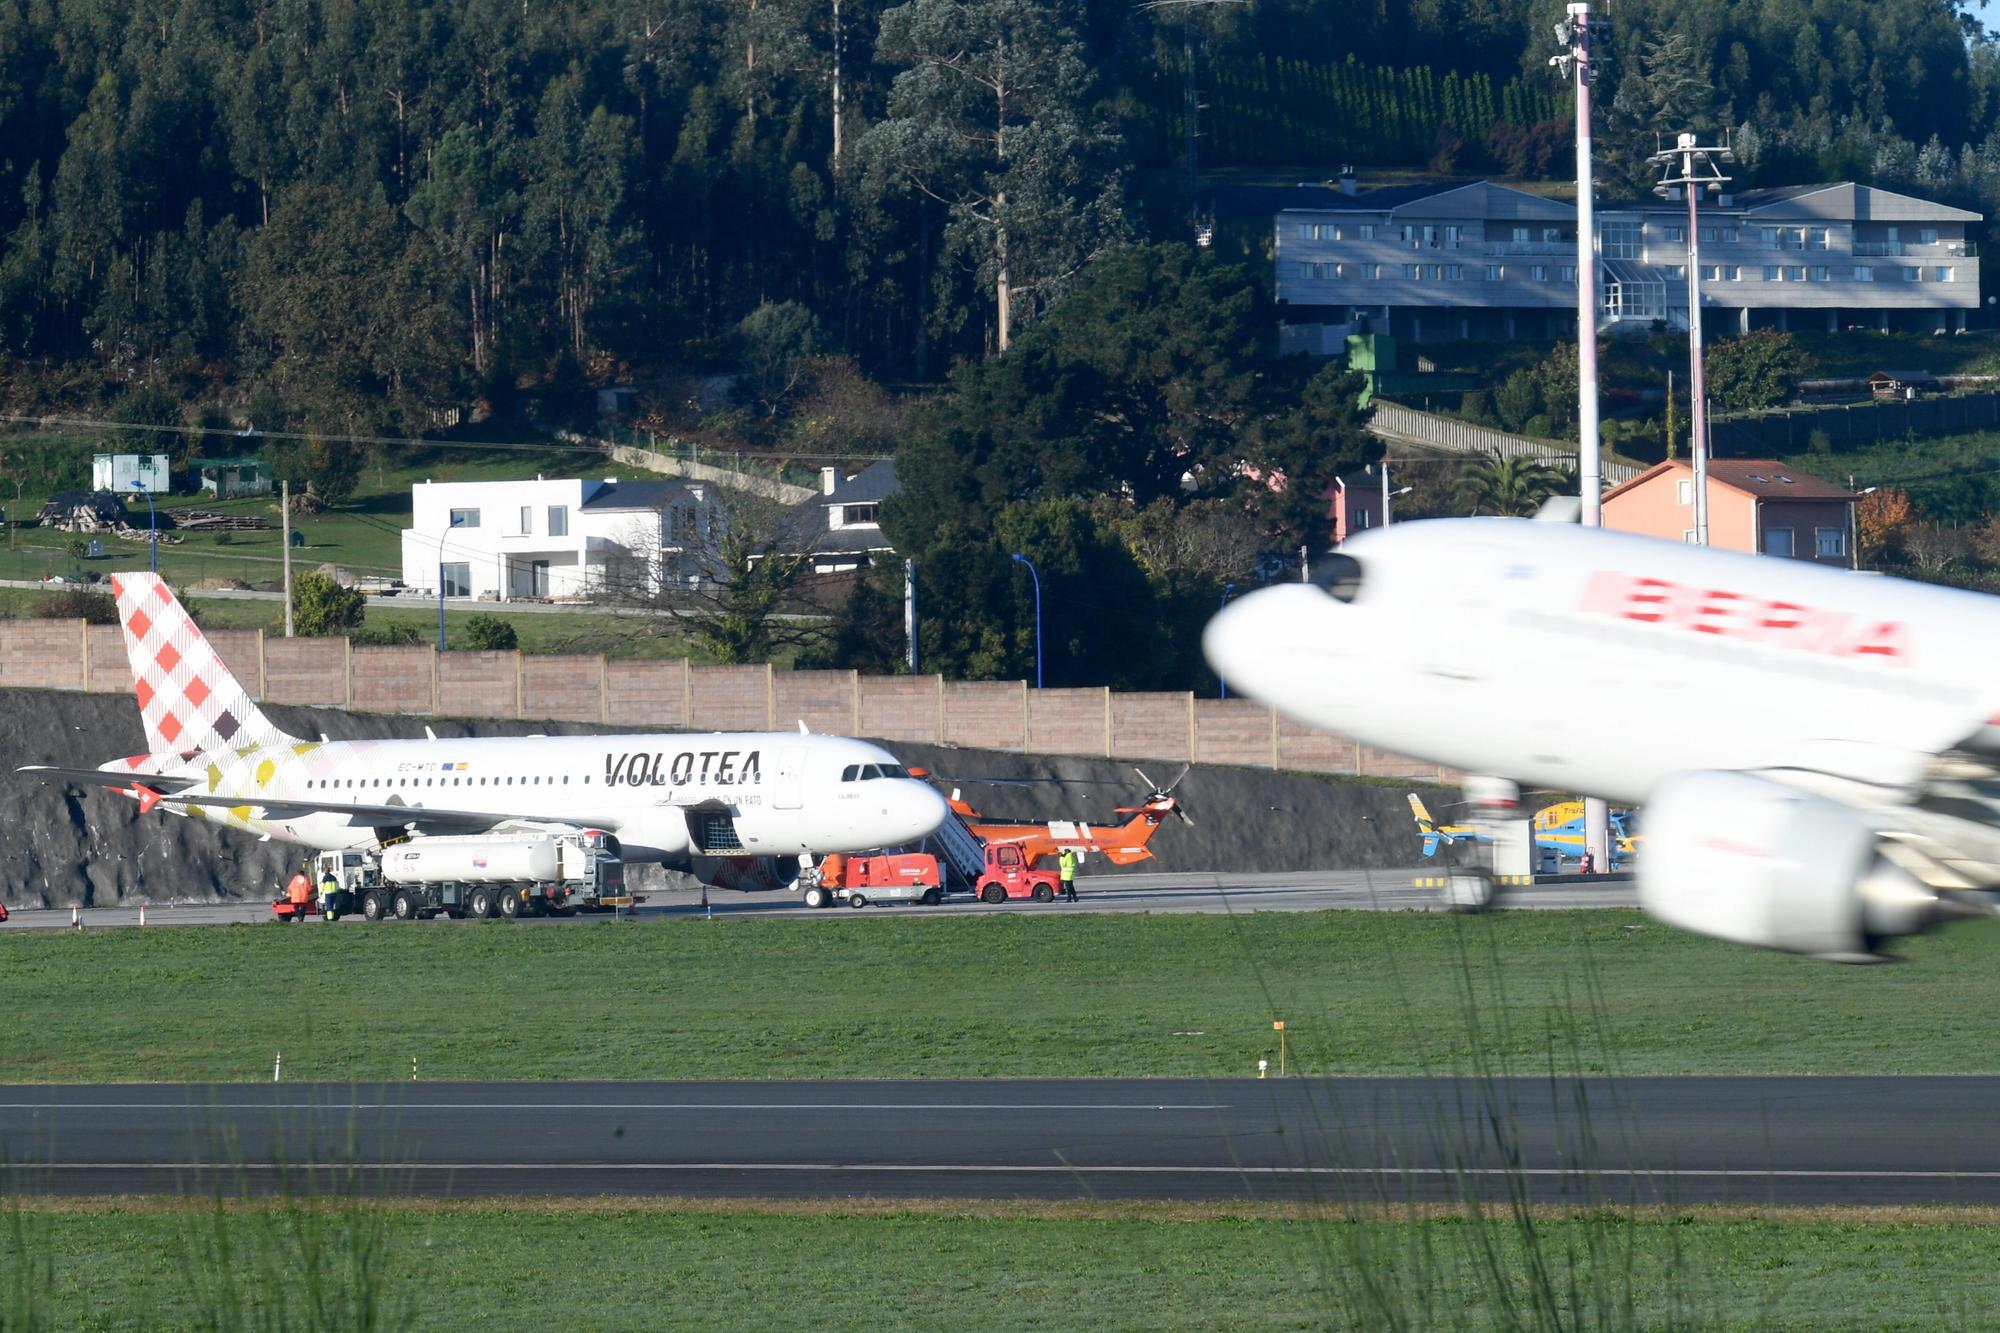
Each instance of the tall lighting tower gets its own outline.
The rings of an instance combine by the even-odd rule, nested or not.
[[[1579,482],[1582,525],[1600,527],[1602,488],[1597,378],[1597,319],[1598,287],[1594,227],[1594,201],[1591,155],[1591,90],[1593,81],[1589,37],[1590,4],[1575,0],[1567,5],[1566,18],[1555,26],[1555,35],[1564,52],[1549,62],[1574,80],[1576,130],[1579,411]],[[1585,797],[1585,848],[1593,869],[1608,870],[1610,848],[1607,804],[1599,798]]]
[[[1651,155],[1649,162],[1661,165],[1663,174],[1654,192],[1671,199],[1673,189],[1679,188],[1685,196],[1688,212],[1686,242],[1689,319],[1691,420],[1695,543],[1708,545],[1708,446],[1702,340],[1698,238],[1698,200],[1703,189],[1718,190],[1729,178],[1721,174],[1717,162],[1733,162],[1733,152],[1726,146],[1700,146],[1694,133],[1678,134],[1676,148]]]
[[[1577,239],[1579,398],[1579,482],[1583,525],[1601,525],[1601,471],[1596,346],[1598,289],[1594,226],[1594,198],[1591,156],[1591,91],[1593,80],[1589,42],[1589,4],[1578,1],[1567,5],[1567,17],[1554,28],[1558,44],[1567,49],[1549,62],[1574,79],[1576,121]]]

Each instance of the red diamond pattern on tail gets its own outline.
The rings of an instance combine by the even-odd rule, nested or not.
[[[201,753],[227,746],[279,744],[290,740],[261,713],[157,574],[135,573],[113,576],[137,699],[151,750]]]

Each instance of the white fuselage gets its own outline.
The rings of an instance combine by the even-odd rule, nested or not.
[[[871,850],[915,841],[932,832],[948,813],[943,798],[926,783],[906,776],[869,776],[870,769],[902,773],[893,755],[873,744],[841,737],[778,732],[306,742],[214,752],[160,771],[200,779],[191,793],[228,792],[329,804],[394,805],[507,815],[524,827],[539,820],[603,829],[618,836],[626,860],[679,862],[690,854],[687,808],[701,806],[730,812],[743,857]],[[226,808],[177,803],[170,796],[161,804],[171,811],[326,851],[371,846],[390,823],[333,812],[263,816],[252,801]]]
[[[1349,601],[1316,584],[1278,585],[1235,600],[1209,624],[1204,649],[1229,686],[1313,726],[1472,773],[1638,803],[1666,776],[1695,769],[1804,770],[1894,788],[1913,784],[1934,755],[1976,737],[2000,700],[1991,682],[2000,651],[2000,599],[1776,558],[1745,555],[1556,523],[1470,518],[1414,522],[1363,533],[1340,550],[1359,567]]]

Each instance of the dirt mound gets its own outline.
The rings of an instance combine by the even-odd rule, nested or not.
[[[11,788],[14,816],[0,825],[0,900],[12,905],[106,905],[129,899],[243,898],[272,895],[300,859],[298,849],[170,816],[140,816],[130,799],[99,790],[14,777]],[[1176,790],[1196,824],[1169,823],[1155,838],[1156,859],[1141,869],[1255,872],[1408,866],[1418,850],[1401,786],[1238,768],[1196,767]],[[1095,823],[1118,822],[1113,808],[1143,800],[1148,788],[1127,762],[900,744],[890,746],[906,764],[928,768],[945,787],[956,785],[983,814],[996,819],[1066,818]],[[0,759],[7,771],[24,764],[94,765],[145,749],[137,709],[129,696],[0,689],[0,733],[11,741]],[[427,721],[439,736],[604,733],[615,728],[544,722],[468,722],[273,706],[266,712],[292,734],[341,740],[418,736]],[[1155,781],[1171,781],[1179,764],[1141,764]]]

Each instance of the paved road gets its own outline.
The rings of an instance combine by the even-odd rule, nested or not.
[[[1189,872],[1080,877],[1078,903],[1012,903],[993,907],[963,899],[935,908],[876,905],[857,911],[842,907],[814,911],[804,908],[797,892],[711,893],[708,910],[716,918],[838,920],[900,916],[945,917],[966,913],[1019,912],[1183,912],[1310,911],[1334,908],[1388,910],[1441,910],[1438,892],[1414,887],[1417,870],[1228,875]],[[1511,891],[1501,905],[1525,908],[1636,907],[1633,885],[1627,882],[1550,883]],[[268,903],[149,905],[148,926],[270,922]],[[698,891],[674,890],[650,895],[637,914],[640,920],[704,914]],[[0,930],[69,928],[69,908],[45,910],[17,909]],[[137,906],[84,910],[81,915],[87,929],[138,925]],[[414,928],[476,925],[438,920]],[[566,923],[603,922],[602,916],[579,916]],[[515,924],[545,926],[565,923],[544,921]],[[352,928],[377,928],[355,921]]]
[[[356,1168],[364,1191],[469,1196],[500,1194],[1283,1199],[1459,1199],[1467,1188],[1498,1196],[1516,1182],[1540,1201],[1799,1204],[2000,1203],[2000,1078],[1795,1077],[1466,1082],[1422,1079],[575,1083],[182,1086],[0,1087],[0,1151],[20,1188],[61,1193],[160,1192],[275,1187],[287,1172],[300,1185],[312,1169]]]

